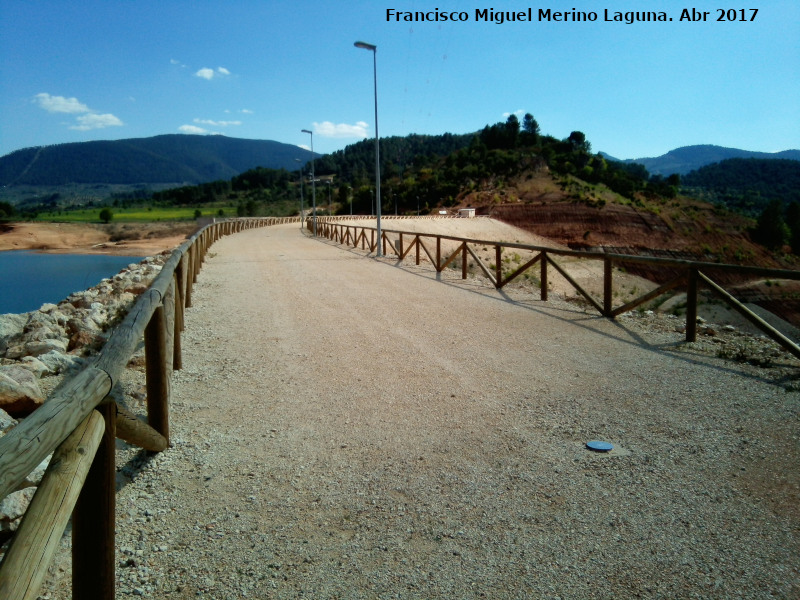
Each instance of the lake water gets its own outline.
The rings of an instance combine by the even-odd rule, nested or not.
[[[142,257],[94,255],[49,254],[26,251],[0,251],[0,314],[29,312],[38,309],[44,303],[56,304],[74,292],[85,290],[98,284],[102,279],[111,277],[129,264],[141,262]]]

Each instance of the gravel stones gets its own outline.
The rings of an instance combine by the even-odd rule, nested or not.
[[[420,598],[797,597],[799,586],[798,437],[799,395],[791,386],[798,362],[780,353],[770,369],[717,356],[718,338],[738,343],[730,330],[686,345],[666,315],[633,315],[613,322],[556,299],[538,303],[527,289],[510,287],[501,294],[483,282],[407,265],[397,269],[393,258],[374,259],[301,235],[295,225],[243,232],[216,242],[194,289],[182,342],[184,369],[173,374],[172,448],[154,456],[121,445],[118,463],[118,594],[154,598]],[[606,439],[625,452],[592,453],[583,444],[592,439]],[[53,577],[50,598],[69,598],[68,577]],[[129,368],[125,388],[141,386],[141,372]]]

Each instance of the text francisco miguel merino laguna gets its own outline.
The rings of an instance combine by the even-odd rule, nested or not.
[[[471,13],[467,11],[441,11],[437,8],[430,11],[403,11],[390,8],[386,10],[386,21],[395,22],[433,22],[454,21],[466,22],[472,20],[502,24],[506,22],[586,22],[605,21],[631,24],[635,22],[658,21],[666,22],[674,20],[664,11],[633,11],[623,12],[604,9],[601,15],[594,11],[554,11],[550,9],[529,9],[521,11],[500,11],[492,9],[476,9]],[[758,9],[750,9],[750,14],[742,14],[739,19],[738,11],[727,11],[737,13],[733,19],[720,9],[716,10],[722,13],[722,18],[714,18],[711,11],[700,11],[693,9],[681,9],[678,21],[738,20],[753,21]]]

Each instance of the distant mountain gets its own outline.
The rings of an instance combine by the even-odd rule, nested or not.
[[[625,163],[635,163],[644,165],[650,174],[667,176],[674,173],[683,175],[707,165],[728,159],[737,158],[777,159],[800,160],[800,150],[789,150],[773,153],[756,152],[710,145],[695,145],[675,149],[659,157],[620,160],[605,154],[605,158]]]
[[[232,138],[218,135],[212,136],[170,134],[146,138],[72,143],[23,149],[0,157],[0,186],[21,185],[49,186],[71,184],[195,184],[231,178],[245,171],[259,166],[277,169],[297,170],[296,158],[306,162],[310,157],[309,152],[297,146],[273,141]]]
[[[784,207],[793,202],[800,202],[800,161],[783,159],[738,159],[729,159],[705,166],[681,177],[681,184],[692,195],[716,203],[720,203],[751,216],[758,216],[771,201],[779,201]]]

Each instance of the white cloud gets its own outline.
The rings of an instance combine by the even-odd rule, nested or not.
[[[101,129],[114,126],[122,126],[123,122],[118,118],[112,114],[101,114],[91,113],[77,117],[78,125],[70,126],[70,129],[84,131],[96,129]]]
[[[79,101],[75,97],[67,98],[60,96],[55,96],[45,93],[41,93],[34,96],[34,101],[43,109],[51,113],[60,113],[81,115],[76,117],[76,123],[68,127],[73,130],[84,131],[124,125],[122,121],[114,115],[109,113],[103,114],[98,113]]]
[[[339,138],[357,138],[361,139],[369,136],[367,133],[368,125],[366,122],[360,121],[353,125],[341,123],[342,124],[335,124],[329,121],[325,121],[320,123],[313,122],[315,133],[324,137]]]
[[[212,133],[207,130],[203,128],[192,125],[183,125],[178,128],[178,130],[184,133],[191,134],[207,134]]]
[[[242,125],[242,121],[218,121],[203,119],[199,119],[197,118],[193,120],[194,123],[213,126],[235,126]]]
[[[254,111],[247,109],[242,109],[240,112],[244,114],[254,114]]]
[[[522,109],[518,109],[512,113],[507,112],[503,113],[503,117],[507,119],[509,117],[513,114],[519,119],[522,118],[525,113],[526,112]]]
[[[195,76],[209,80],[213,79],[216,76],[227,76],[231,74],[229,70],[223,67],[219,67],[215,70],[210,68],[202,68],[198,70],[195,74]]]
[[[78,101],[77,98],[66,98],[62,96],[52,96],[46,93],[40,93],[35,96],[34,100],[40,107],[49,112],[54,113],[60,113],[77,114],[90,112],[90,109],[84,104]]]

